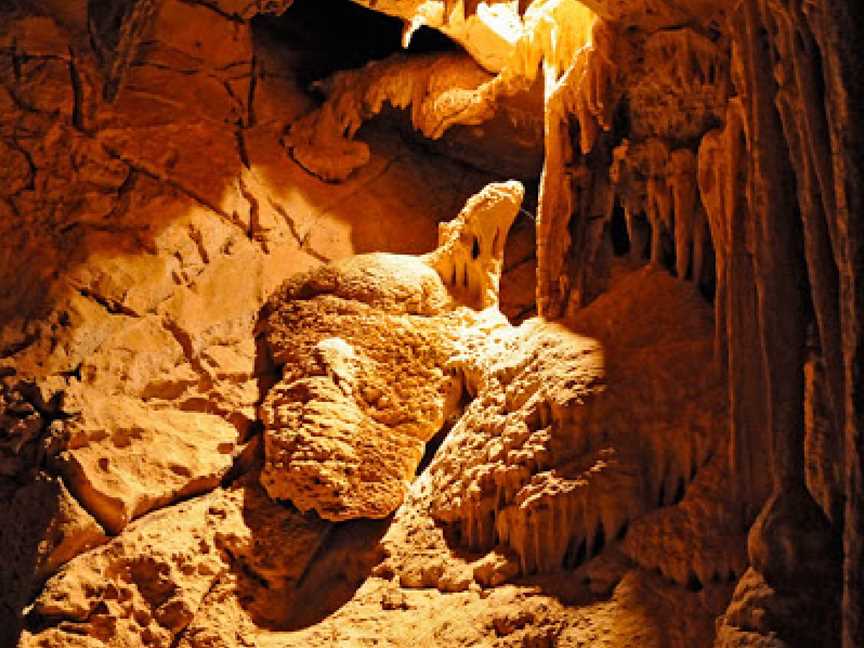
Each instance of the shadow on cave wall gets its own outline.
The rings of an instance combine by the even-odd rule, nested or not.
[[[308,569],[295,590],[298,603],[287,620],[283,630],[298,630],[317,624],[349,602],[371,574],[374,567],[384,559],[380,542],[392,522],[392,516],[382,520],[354,520],[337,524],[311,562]]]
[[[244,486],[244,520],[257,546],[254,560],[265,565],[263,576],[259,566],[249,564],[241,558],[234,557],[231,566],[238,600],[257,626],[274,631],[296,631],[315,625],[334,613],[350,601],[384,557],[380,542],[392,522],[392,516],[382,520],[359,519],[333,524],[321,521],[313,511],[301,515],[288,503],[274,504],[257,483],[251,482]],[[308,524],[324,531],[304,535],[274,522],[273,507],[281,507],[297,516],[306,518]],[[302,569],[296,574],[289,574],[285,581],[267,576],[266,571],[276,565],[291,571],[299,565]]]

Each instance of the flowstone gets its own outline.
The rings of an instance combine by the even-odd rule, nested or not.
[[[456,411],[462,395],[462,377],[451,361],[458,354],[461,331],[479,317],[475,308],[496,307],[504,241],[521,203],[524,188],[517,182],[491,184],[469,200],[455,221],[441,227],[439,248],[422,257],[381,254],[362,255],[295,277],[283,285],[264,310],[262,333],[282,377],[263,402],[265,464],[260,480],[272,498],[290,500],[303,511],[313,509],[322,517],[335,521],[361,517],[384,518],[398,507],[422,457],[425,445]]]

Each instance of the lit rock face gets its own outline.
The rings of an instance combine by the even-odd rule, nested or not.
[[[67,428],[70,434],[69,447],[59,458],[62,471],[73,491],[111,532],[119,533],[128,522],[146,512],[182,498],[212,490],[233,465],[237,430],[222,418],[208,414],[147,407],[134,400],[115,396],[108,401],[85,402],[84,414]]]
[[[691,29],[684,28],[675,30],[663,30],[648,36],[643,46],[641,61],[622,71],[625,76],[631,121],[630,136],[635,139],[655,137],[685,140],[698,137],[723,119],[730,89],[729,60],[723,42],[717,43]]]
[[[695,295],[678,294],[672,279],[659,273],[641,272],[611,290],[615,298],[599,300],[566,326],[532,319],[516,329],[503,325],[477,326],[464,334],[462,355],[457,358],[469,391],[476,396],[431,465],[431,512],[437,519],[457,526],[462,543],[476,550],[488,550],[500,543],[516,551],[521,573],[547,572],[577,565],[627,530],[633,520],[645,520],[644,539],[663,532],[662,522],[640,517],[655,508],[679,503],[711,457],[723,452],[725,421],[720,378],[708,370],[694,380],[690,363],[697,356],[709,367],[712,350],[709,322]],[[719,542],[724,552],[701,551],[683,556],[674,568],[659,546],[636,547],[634,560],[663,561],[664,573],[685,585],[691,572],[706,583],[717,573],[742,572],[742,540],[717,479],[705,478],[716,490],[691,495],[696,507],[719,511],[714,517],[694,516],[702,526],[692,532],[710,543],[714,525],[730,533]],[[641,332],[635,335],[621,333],[616,325],[625,321]],[[688,360],[662,360],[687,349]],[[668,516],[687,516],[686,507]]]
[[[457,301],[478,310],[498,306],[500,282],[503,266],[505,240],[520,208],[524,191],[520,183],[511,181],[507,183],[490,184],[479,193],[471,197],[455,220],[439,225],[439,244],[435,251],[423,257],[424,262],[433,267],[442,279],[448,291]]]
[[[453,379],[490,399],[489,411],[472,404],[454,443],[464,455],[442,454],[465,474],[432,473],[465,504],[464,512],[436,499],[440,514],[480,546],[507,539],[474,575],[483,584],[499,584],[521,570],[555,568],[596,550],[638,503],[657,510],[631,520],[620,549],[642,569],[656,569],[681,584],[737,576],[743,564],[735,524],[748,525],[767,501],[751,535],[748,569],[719,628],[717,646],[836,643],[839,596],[837,545],[844,534],[844,647],[864,646],[861,414],[861,195],[864,141],[860,119],[862,28],[855,0],[797,3],[640,0],[587,0],[604,22],[582,29],[576,1],[534,2],[515,41],[504,31],[471,33],[496,7],[472,2],[379,2],[377,6],[409,20],[407,35],[422,22],[454,30],[492,78],[441,102],[474,118],[543,72],[546,162],[537,217],[540,312],[547,317],[570,315],[576,333],[535,322],[514,333],[491,311],[456,332]],[[220,420],[216,437],[235,425],[238,441],[254,419],[259,398],[252,328],[262,302],[286,276],[330,258],[394,244],[430,249],[405,223],[456,211],[442,205],[425,209],[459,180],[434,167],[399,178],[409,158],[372,156],[340,189],[288,172],[280,151],[263,146],[312,104],[306,96],[279,103],[280,66],[254,50],[248,17],[289,3],[249,1],[76,3],[39,2],[58,17],[9,18],[0,6],[0,236],[0,372],[25,376],[35,393],[3,393],[0,448],[6,521],[34,501],[58,512],[28,523],[34,543],[47,528],[87,540],[43,544],[20,573],[37,580],[104,537],[94,519],[58,480],[58,456],[71,463],[77,449],[94,477],[106,457],[123,478],[124,430],[147,426],[134,450],[149,459],[140,484],[122,493],[117,520],[168,504],[201,478],[211,487],[226,466],[206,436],[174,467],[148,451],[187,446],[172,433],[191,422]],[[123,605],[84,589],[85,606],[47,604],[54,627],[36,640],[52,646],[137,641],[186,645],[253,644],[234,572],[187,582],[167,565],[181,624],[177,625],[158,595],[142,605],[153,592],[145,569]],[[634,262],[649,242],[652,261],[708,287],[717,278],[715,349],[728,378],[729,444],[712,436],[715,386],[706,345],[649,340],[677,323],[636,317],[670,305],[663,299],[641,301],[640,312],[614,313],[605,297],[618,299],[608,243],[621,207]],[[180,556],[203,550],[184,537],[210,538],[195,506],[215,495],[183,504],[169,531],[142,536],[137,530],[169,509],[143,515],[109,544],[74,559],[63,587],[52,579],[44,599],[81,599],[76,582],[116,583],[114,551],[169,564],[166,547],[176,544]],[[330,329],[307,347],[313,409],[321,403],[359,429],[369,425],[364,405],[346,395],[377,359]],[[510,387],[547,399],[528,372],[491,359],[510,340],[525,351],[526,365],[560,356],[583,382],[561,386],[562,395],[589,394],[583,406],[570,403],[533,431],[533,406],[500,400]],[[229,548],[275,591],[298,579],[309,544],[282,541],[276,524]],[[518,600],[488,618],[489,636],[459,628],[464,644],[557,642],[543,607]],[[405,585],[438,587],[483,607],[467,590],[472,571],[429,562],[405,574]],[[532,434],[502,465],[496,458],[497,417],[524,423]],[[403,481],[418,451],[411,443],[387,445],[388,479]],[[1,638],[31,594],[6,588],[0,586]],[[58,405],[64,393],[73,401],[95,393],[129,411],[77,410]],[[578,458],[591,468],[569,475],[573,458],[553,443],[561,435],[577,450],[583,435],[594,445]],[[283,387],[271,397],[285,405],[273,425],[295,425],[298,405]],[[377,599],[366,590],[364,604],[406,612],[420,597]],[[447,96],[430,76],[413,106]],[[498,470],[514,482],[500,503],[489,480]],[[116,18],[123,30],[116,42],[90,30]],[[226,600],[233,635],[217,633],[219,603]],[[531,538],[547,518],[568,520],[538,541]],[[284,524],[304,538],[307,519],[291,515]],[[290,546],[281,565],[262,565],[278,546]],[[652,294],[649,273],[638,273],[637,293]],[[88,445],[61,452],[71,431]],[[184,637],[175,630],[207,602]],[[536,374],[555,385],[558,378],[544,362]],[[281,509],[263,508],[261,517],[279,521]],[[27,539],[7,532],[1,547],[13,545]],[[627,577],[616,599],[638,590]],[[347,146],[351,165],[364,157],[359,148]],[[448,411],[436,391],[431,414]],[[634,631],[619,642],[650,644]],[[363,606],[353,619],[360,626],[370,618]],[[305,645],[327,645],[323,630]],[[384,489],[389,507],[401,486]],[[601,347],[605,366],[592,379]],[[518,569],[504,558],[515,547]]]
[[[14,645],[27,606],[43,580],[79,554],[87,555],[110,534],[126,535],[129,526],[184,499],[200,497],[249,467],[257,443],[252,424],[258,416],[260,367],[253,330],[265,300],[288,277],[331,260],[374,249],[417,254],[434,248],[439,221],[456,213],[466,198],[489,181],[488,177],[440,159],[412,160],[398,137],[381,132],[370,138],[372,155],[365,170],[336,188],[313,179],[287,157],[278,142],[282,128],[312,104],[268,42],[253,42],[251,24],[237,19],[238,3],[222,3],[223,14],[209,6],[165,0],[152,17],[155,22],[113,102],[96,53],[82,5],[49,2],[53,16],[34,17],[14,3],[0,6],[0,335],[0,553],[9,559],[0,570],[0,645]],[[174,537],[167,533],[129,552],[167,551]],[[110,3],[121,13],[136,3]],[[422,196],[412,189],[422,182],[430,191]],[[247,118],[253,106],[257,125]]]
[[[271,596],[277,597],[285,588],[297,582],[325,536],[328,525],[320,520],[306,518],[271,502],[253,482],[236,484],[231,490],[216,490],[206,496],[156,512],[138,521],[113,541],[68,563],[65,568],[49,580],[33,605],[36,612],[48,619],[64,619],[57,627],[22,637],[21,646],[99,645],[115,646],[146,645],[168,646],[191,621],[209,590],[231,571],[244,571],[265,584]]]
[[[363,123],[383,110],[388,104],[396,108],[411,108],[412,125],[427,137],[437,140],[452,123],[478,124],[490,118],[494,113],[473,90],[491,78],[469,56],[455,54],[446,56],[410,57],[396,56],[369,64],[362,69],[339,72],[322,85],[328,98],[323,106],[294,123],[284,141],[293,158],[307,170],[327,181],[344,180],[356,169],[369,162],[369,150],[366,144],[352,139]]]
[[[477,330],[477,335],[487,338],[467,347],[478,355],[464,359],[467,380],[478,390],[476,398],[451,433],[452,438],[442,450],[432,469],[434,495],[433,516],[447,522],[459,522],[465,543],[475,549],[488,549],[496,544],[496,538],[520,554],[522,572],[547,571],[560,567],[571,535],[569,524],[579,524],[585,515],[575,506],[566,506],[567,493],[587,483],[584,478],[608,463],[572,466],[573,481],[569,489],[566,482],[550,483],[551,468],[562,468],[553,451],[580,454],[577,438],[564,439],[558,429],[575,415],[571,413],[603,390],[603,355],[595,341],[570,334],[565,328],[532,320],[516,331],[505,327],[493,332]],[[600,515],[601,510],[613,535],[630,511],[618,512],[600,497],[599,488],[590,499]],[[629,499],[624,493],[637,485],[624,478],[606,488],[626,507]],[[563,533],[539,542],[540,529],[546,529],[559,518]],[[560,491],[563,510],[556,514],[548,503]]]
[[[381,12],[401,18],[404,22],[403,45],[407,46],[414,32],[422,26],[426,26],[437,29],[459,43],[478,63],[491,72],[498,72],[506,65],[523,30],[521,18],[514,3],[504,2],[477,3],[468,1],[461,4],[450,0],[353,0],[361,4]]]
[[[590,123],[583,138],[587,142],[596,137],[596,128],[609,126],[611,103],[604,107],[605,65],[597,63],[592,39],[597,17],[577,0],[554,0],[532,4],[523,21],[514,17],[512,40],[491,75],[482,69],[482,52],[491,45],[481,38],[471,56],[446,54],[427,57],[406,57],[398,55],[370,63],[362,69],[339,72],[318,85],[327,96],[325,103],[291,126],[285,138],[285,145],[296,161],[313,174],[328,181],[342,181],[368,161],[368,147],[352,139],[362,123],[380,113],[388,103],[397,109],[411,107],[411,121],[414,128],[430,139],[440,139],[452,126],[479,125],[491,120],[512,99],[529,91],[542,70],[546,105],[543,112],[554,112],[560,119],[568,108]],[[430,7],[442,9],[435,1],[418,8],[413,2],[399,7],[376,6],[376,10],[393,13],[417,10],[416,24],[434,24],[447,34],[446,24],[439,19],[431,23],[423,16]]]
[[[0,531],[0,544],[4,549],[3,562],[4,568],[0,574],[0,586],[10,599],[16,597],[20,605],[29,601],[43,581],[76,555],[102,544],[108,540],[102,527],[71,495],[61,480],[43,473],[17,491],[4,505],[16,512],[15,519],[5,519]],[[41,540],[34,544],[34,538]]]
[[[678,505],[660,508],[632,522],[623,541],[623,550],[634,562],[647,569],[657,569],[667,578],[687,587],[698,587],[712,583],[734,583],[747,569],[747,559],[744,538],[736,521],[735,505],[728,491],[730,479],[726,457],[716,453],[695,477]]]
[[[459,345],[459,324],[472,322],[477,308],[496,307],[503,259],[503,242],[520,206],[524,189],[516,182],[490,185],[469,200],[455,221],[441,226],[439,248],[422,257],[375,254],[355,257],[291,279],[270,300],[264,312],[263,334],[276,366],[282,367],[282,380],[270,390],[263,405],[266,461],[260,480],[273,499],[288,499],[301,510],[315,509],[321,516],[335,521],[359,517],[385,517],[397,508],[422,456],[425,443],[441,429],[460,401],[462,383],[451,364]]]
[[[460,382],[445,369],[451,350],[444,310],[388,312],[359,301],[359,296],[378,287],[375,270],[384,268],[397,275],[409,276],[411,260],[375,256],[352,259],[351,265],[361,271],[353,276],[346,267],[347,291],[321,295],[308,300],[298,299],[313,281],[297,281],[280,291],[273,314],[267,318],[267,339],[277,365],[284,365],[284,378],[272,388],[263,404],[266,464],[261,479],[271,497],[290,500],[302,510],[315,509],[321,516],[336,520],[358,517],[384,517],[397,507],[422,455],[424,443],[438,431],[458,399]],[[434,271],[417,261],[420,276],[439,290],[439,297],[446,296]],[[351,279],[369,282],[356,292],[351,291]],[[424,307],[421,282],[412,296]],[[338,277],[342,270],[338,265],[327,270]]]

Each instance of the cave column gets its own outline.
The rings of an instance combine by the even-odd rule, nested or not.
[[[544,61],[545,90],[544,113],[544,143],[545,157],[541,180],[537,219],[537,300],[538,314],[542,317],[553,319],[560,317],[566,307],[570,279],[564,271],[565,258],[570,245],[568,225],[573,209],[573,192],[571,174],[567,171],[571,167],[573,156],[573,146],[569,136],[568,119],[560,94],[556,93],[558,85],[558,69],[553,65]]]
[[[725,151],[723,176],[724,212],[722,219],[725,230],[722,240],[728,243],[726,289],[717,297],[727,299],[724,308],[727,345],[731,438],[730,446],[732,473],[739,476],[736,485],[738,500],[742,503],[744,527],[749,526],[761,507],[771,494],[772,486],[771,473],[764,468],[771,462],[770,432],[767,425],[767,401],[760,395],[765,384],[758,321],[758,302],[754,272],[753,213],[748,209],[745,195],[747,143],[746,125],[740,102],[734,101],[728,107],[723,146]]]
[[[843,543],[842,648],[859,648],[864,645],[864,124],[860,117],[860,102],[864,94],[864,76],[860,73],[864,60],[861,44],[864,39],[864,17],[859,0],[840,0],[835,2],[816,2],[804,9],[822,56],[822,71],[825,81],[825,98],[836,210],[836,225],[832,230],[840,284],[840,319],[843,361],[844,449],[844,486],[845,494]]]
[[[765,397],[771,452],[771,466],[774,488],[771,497],[751,530],[749,544],[751,563],[768,581],[776,584],[824,566],[816,556],[828,543],[830,538],[826,520],[806,489],[804,471],[804,371],[807,313],[805,264],[801,223],[795,196],[794,176],[780,122],[774,103],[776,88],[771,69],[771,39],[755,0],[743,0],[737,17],[736,44],[743,67],[741,92],[748,120],[751,163],[748,181],[748,197],[754,228],[754,265]]]

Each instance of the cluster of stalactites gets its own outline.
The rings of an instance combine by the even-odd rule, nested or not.
[[[600,128],[609,128],[612,103],[606,100],[611,68],[609,56],[596,53],[592,45],[598,32],[596,16],[576,0],[539,0],[529,7],[523,18],[516,17],[506,45],[488,44],[500,60],[494,67],[483,63],[483,58],[466,46],[471,56],[456,54],[417,56],[396,55],[370,64],[361,69],[340,72],[318,85],[328,97],[320,107],[293,124],[285,138],[285,143],[295,160],[310,172],[328,181],[341,181],[370,160],[369,147],[353,139],[361,125],[389,106],[402,109],[411,108],[412,125],[430,139],[439,139],[453,125],[479,125],[495,116],[501,100],[529,90],[542,67],[545,84],[545,110],[550,122],[573,112],[584,123],[583,150],[592,147]],[[421,17],[429,10],[427,2],[415,9]],[[385,3],[375,8],[386,13],[396,12]],[[476,35],[475,49],[483,47],[484,37]],[[438,25],[426,17],[425,24]],[[498,72],[493,76],[488,72],[490,68]]]
[[[642,41],[630,38],[600,20],[595,26],[591,43],[554,87],[559,99],[546,101],[546,158],[538,214],[538,307],[542,315],[555,318],[589,303],[603,288],[608,265],[603,258],[610,223],[617,207],[622,209],[631,250],[636,258],[649,249],[652,264],[659,265],[673,255],[664,241],[674,240],[674,263],[671,268],[678,276],[700,283],[710,280],[711,237],[699,198],[696,144],[702,135],[724,119],[730,88],[728,50],[688,27],[654,33]],[[617,108],[626,89],[626,138],[612,150],[597,145],[603,132],[612,131]],[[614,146],[611,136],[606,145]]]
[[[560,66],[565,59],[544,58],[544,142],[545,158],[537,217],[537,248],[538,270],[537,301],[540,314],[553,318],[562,315],[572,286],[565,260],[574,242],[569,224],[575,212],[584,224],[593,219],[587,212],[595,210],[597,204],[609,204],[602,208],[603,215],[611,215],[611,200],[604,200],[608,192],[602,183],[590,183],[591,207],[584,200],[582,206],[574,188],[590,173],[584,165],[576,162],[579,155],[586,156],[594,149],[602,132],[611,130],[617,97],[616,91],[619,68],[614,62],[621,42],[612,27],[595,19],[583,47],[575,50],[569,67]],[[571,125],[578,124],[578,151],[574,146],[571,136]]]
[[[697,281],[702,275],[708,234],[704,212],[701,206],[697,181],[697,155],[688,148],[671,149],[664,140],[653,139],[637,144],[632,144],[626,140],[614,150],[610,176],[617,189],[616,193],[626,219],[628,236],[635,249],[641,247],[635,218],[643,213],[651,227],[650,259],[653,264],[662,264],[662,234],[667,233],[675,240],[675,269],[678,277],[683,279],[690,275]]]
[[[341,181],[370,160],[369,145],[353,139],[362,124],[381,112],[388,105],[398,108],[411,108],[411,119],[415,128],[431,139],[438,139],[453,123],[472,124],[481,123],[492,116],[486,105],[479,101],[475,89],[490,77],[468,56],[456,54],[409,57],[398,55],[371,63],[360,69],[339,72],[319,85],[329,98],[320,107],[292,124],[284,139],[285,144],[294,159],[308,171],[327,181]]]
[[[580,434],[572,431],[553,430],[553,424],[549,427],[531,432],[525,445],[512,447],[511,435],[503,435],[502,441],[508,449],[506,462],[499,466],[471,466],[467,470],[463,492],[445,505],[440,498],[432,512],[440,519],[459,525],[462,544],[475,551],[487,551],[500,544],[510,548],[518,558],[521,574],[544,573],[573,568],[600,552],[606,543],[623,536],[631,524],[650,511],[678,504],[706,463],[714,454],[713,439],[706,438],[703,430],[677,430],[672,444],[668,439],[648,438],[645,454],[637,454],[605,444],[589,432],[581,431],[581,435],[590,450],[583,455],[563,461],[550,449],[549,437]],[[721,555],[711,564],[710,556],[686,557],[667,572],[670,577],[686,586],[692,558],[723,572],[726,563]],[[664,557],[634,549],[633,556],[665,565]],[[698,498],[696,505],[724,506],[720,497]],[[726,518],[715,527],[718,533],[733,528]],[[701,577],[708,569],[699,568],[695,571]]]

